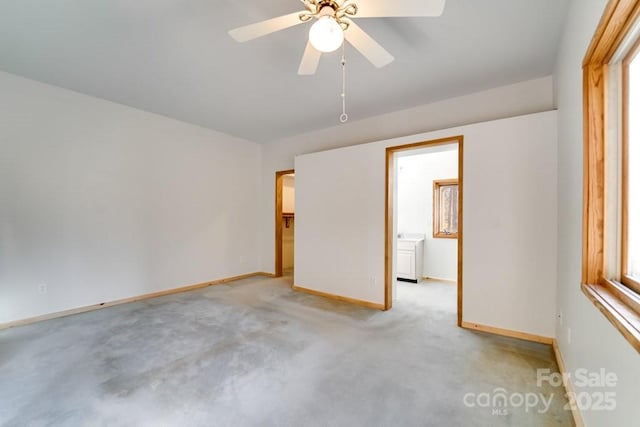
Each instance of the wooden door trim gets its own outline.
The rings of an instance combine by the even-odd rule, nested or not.
[[[275,260],[274,277],[281,277],[283,274],[283,249],[282,230],[283,208],[283,176],[295,173],[295,170],[291,169],[290,170],[276,171],[275,176]]]
[[[458,144],[458,182],[459,190],[458,233],[457,252],[458,256],[457,265],[457,320],[458,326],[462,326],[463,301],[463,204],[463,162],[464,154],[463,147],[464,139],[462,135],[390,147],[386,147],[385,198],[385,295],[384,310],[392,309],[393,261],[393,224],[394,220],[393,213],[394,183],[394,155],[399,152],[440,145],[453,144]]]

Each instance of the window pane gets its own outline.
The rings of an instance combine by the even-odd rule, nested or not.
[[[628,208],[627,219],[628,223],[627,242],[628,246],[627,265],[627,274],[636,279],[640,279],[640,122],[640,55],[637,55],[630,65],[629,72],[629,112],[628,169]]]
[[[458,216],[457,210],[458,206],[458,185],[449,185],[441,187],[442,194],[441,203],[441,225],[442,231],[454,234],[458,232],[457,222]]]
[[[434,209],[433,213],[434,217],[434,238],[457,238],[458,228],[458,184],[449,183],[454,180],[445,180],[439,181],[437,179],[434,183]]]

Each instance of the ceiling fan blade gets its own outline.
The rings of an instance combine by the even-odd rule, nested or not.
[[[346,40],[350,43],[374,65],[379,68],[383,67],[393,61],[394,57],[355,23],[351,22],[344,34]]]
[[[395,0],[391,1],[385,0],[361,0],[357,2],[358,11],[355,17],[360,18],[391,17],[434,17],[442,15],[444,8],[445,0]]]
[[[308,42],[307,43],[301,63],[298,72],[299,75],[311,75],[315,74],[321,57],[321,52],[317,51],[311,44],[312,43]]]
[[[244,42],[270,34],[303,23],[299,18],[300,11],[289,14],[234,29],[229,31],[229,35],[238,42]]]

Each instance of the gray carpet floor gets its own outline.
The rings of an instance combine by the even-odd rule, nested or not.
[[[557,370],[550,346],[464,330],[456,327],[455,285],[435,282],[399,284],[398,300],[390,312],[379,312],[292,291],[290,278],[256,278],[0,331],[0,426],[479,426],[547,426],[574,425],[561,388],[536,386],[536,368]],[[528,409],[518,404],[529,392],[552,400],[546,412],[543,404]],[[503,391],[512,401],[505,406],[486,406],[486,398],[492,398]]]

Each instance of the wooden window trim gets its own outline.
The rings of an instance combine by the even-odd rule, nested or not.
[[[640,282],[639,282],[633,278],[625,274],[621,277],[621,282],[626,286],[632,289],[638,293],[640,293]]]
[[[640,2],[636,0],[610,0],[606,8],[583,61],[584,142],[583,239],[582,270],[582,291],[619,331],[636,350],[640,353],[640,297],[628,287],[605,278],[605,273],[606,178],[607,82],[609,63],[640,14]]]
[[[439,189],[441,186],[458,185],[458,179],[444,179],[440,180],[433,180],[433,238],[441,238],[458,239],[458,232],[452,233],[441,233],[440,230],[440,194]],[[458,199],[459,201],[459,188],[458,186]]]

